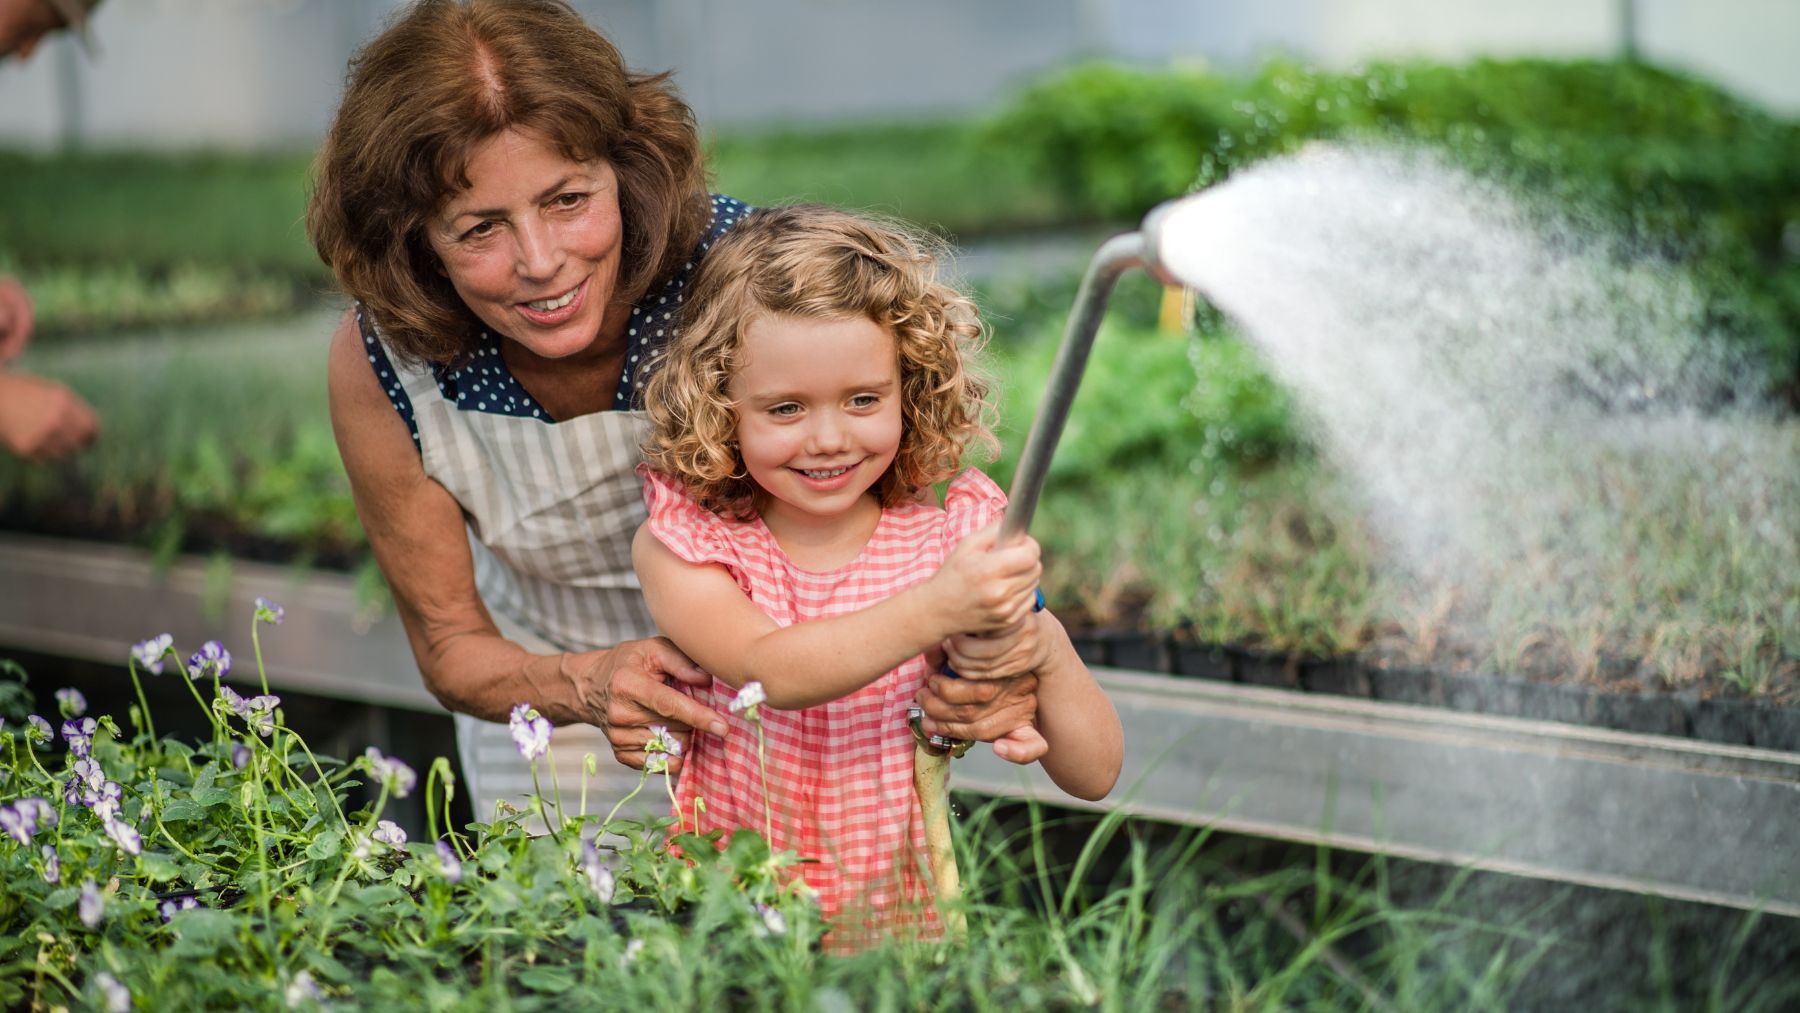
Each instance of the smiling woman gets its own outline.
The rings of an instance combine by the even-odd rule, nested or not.
[[[339,110],[317,160],[307,222],[312,242],[356,304],[341,320],[332,341],[329,378],[334,428],[364,529],[391,589],[426,685],[457,717],[463,766],[478,815],[531,789],[531,776],[500,721],[522,701],[555,723],[558,762],[576,776],[585,750],[609,748],[622,763],[642,767],[652,724],[727,732],[724,718],[674,687],[712,680],[657,633],[631,565],[630,541],[645,512],[634,469],[646,429],[637,379],[674,332],[690,274],[746,209],[727,197],[707,195],[694,119],[663,76],[630,73],[613,45],[556,0],[424,0],[408,8],[354,58]],[[1005,730],[978,716],[1030,704],[1032,683],[1022,679],[973,686],[958,698],[926,701],[946,717],[968,717],[973,703],[977,720],[953,725],[964,738],[992,738]]]

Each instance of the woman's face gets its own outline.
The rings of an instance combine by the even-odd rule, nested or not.
[[[510,129],[481,142],[472,153],[466,172],[471,186],[453,196],[427,223],[427,236],[457,294],[486,326],[545,359],[563,359],[593,348],[612,300],[619,267],[622,238],[616,174],[605,161],[574,162],[535,132]]]

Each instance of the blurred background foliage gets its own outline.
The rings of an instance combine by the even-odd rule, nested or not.
[[[1023,271],[969,272],[991,329],[991,368],[1001,381],[1007,454],[992,470],[1008,478],[1086,255],[1104,229],[1131,227],[1149,206],[1316,139],[1345,138],[1434,147],[1460,164],[1616,230],[1630,250],[1681,261],[1702,284],[1713,323],[1763,362],[1770,391],[1800,407],[1800,129],[1699,79],[1640,63],[1532,60],[1377,64],[1337,73],[1279,59],[1237,78],[1191,68],[1075,67],[1030,85],[984,117],[957,121],[781,130],[710,138],[716,189],[755,203],[808,199],[894,214],[938,231],[966,252],[1000,236],[1017,249],[1072,248],[1081,260]],[[107,431],[93,453],[48,469],[0,459],[0,527],[132,539],[168,555],[185,548],[371,570],[326,419],[321,354],[339,300],[302,229],[308,155],[0,152],[0,269],[22,274],[39,302],[42,336],[24,366],[68,381],[100,408]],[[1315,451],[1293,402],[1225,321],[1202,307],[1194,339],[1157,328],[1164,294],[1147,276],[1124,277],[1055,464],[1038,531],[1054,563],[1045,587],[1068,613],[1092,624],[1138,624],[1322,654],[1362,648],[1380,632],[1368,536],[1342,480]]]

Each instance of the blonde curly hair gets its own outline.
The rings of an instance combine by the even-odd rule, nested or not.
[[[984,336],[974,302],[938,277],[937,245],[901,226],[814,204],[753,210],[713,244],[691,280],[676,335],[645,368],[643,397],[652,427],[643,449],[649,466],[681,481],[701,504],[725,516],[743,519],[754,513],[759,489],[748,476],[737,446],[738,417],[729,386],[741,362],[742,337],[751,322],[768,314],[820,319],[867,317],[894,337],[899,363],[903,432],[896,458],[875,487],[883,508],[921,497],[930,486],[952,477],[971,448],[990,455],[996,449],[988,382],[975,367]]]

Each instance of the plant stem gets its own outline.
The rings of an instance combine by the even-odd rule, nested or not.
[[[253,651],[255,658],[263,693],[266,695],[270,693],[265,667],[260,647],[259,626],[259,621],[253,617],[252,624],[252,635]]]
[[[776,850],[772,827],[772,805],[766,759],[766,740],[763,725],[758,714],[753,719],[757,733],[759,768],[762,786],[763,804],[765,815],[765,837],[772,853]],[[698,819],[696,815],[696,832],[698,832]]]
[[[550,818],[542,796],[538,772],[538,761],[534,758],[531,762],[531,768],[534,787],[533,806],[540,816],[548,832],[552,837],[560,842],[560,837],[555,827],[551,825]]]
[[[134,685],[144,723],[144,731],[153,743],[156,739],[153,723],[137,670],[137,663],[135,657],[128,660],[128,669]]]
[[[648,770],[641,770],[639,784],[632,789],[629,793],[618,801],[603,821],[601,827],[602,833],[610,825],[614,818],[623,806],[638,794],[647,782],[649,774]]]

